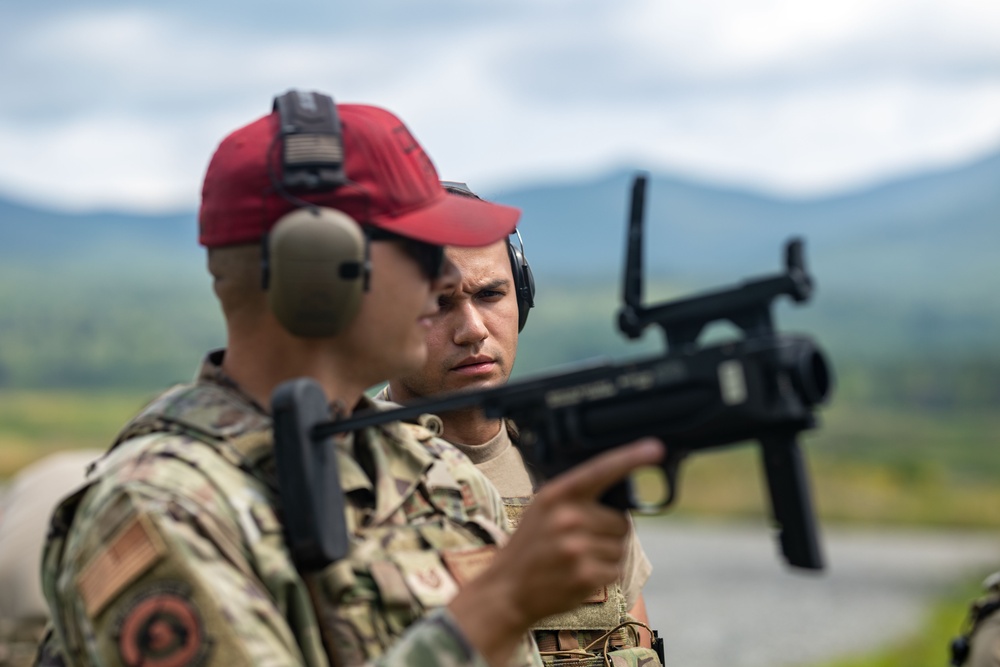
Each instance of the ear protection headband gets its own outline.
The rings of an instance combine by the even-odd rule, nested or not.
[[[510,262],[518,308],[518,331],[522,331],[528,318],[529,310],[534,307],[535,285],[533,275],[529,265],[525,257],[523,241],[519,232],[515,230],[518,241],[518,246],[514,245],[508,237],[507,244],[508,257]],[[465,183],[453,181],[441,181],[442,185],[449,193],[481,199],[471,191]]]
[[[262,240],[262,262],[263,282],[271,309],[281,324],[294,335],[305,337],[328,337],[340,333],[357,314],[369,277],[368,240],[356,221],[342,211],[309,203],[294,196],[293,192],[308,193],[332,191],[346,183],[341,125],[333,99],[323,94],[292,90],[274,99],[274,109],[279,112],[280,129],[275,141],[281,143],[281,180],[271,171],[272,184],[277,192],[300,207],[280,218]]]

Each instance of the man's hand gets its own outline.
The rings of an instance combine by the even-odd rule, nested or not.
[[[619,575],[619,566],[625,552],[628,523],[623,513],[600,504],[599,498],[609,487],[625,478],[637,468],[659,462],[665,452],[663,446],[655,440],[643,440],[601,454],[548,482],[534,498],[509,543],[499,551],[491,567],[465,587],[448,607],[469,640],[492,665],[504,664],[523,636],[535,622],[554,614],[573,609],[598,588],[611,584]]]

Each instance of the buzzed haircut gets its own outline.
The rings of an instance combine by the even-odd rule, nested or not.
[[[213,288],[227,318],[240,314],[257,316],[267,308],[265,293],[262,288],[261,259],[260,244],[247,244],[208,249],[207,257],[207,268],[213,279]]]

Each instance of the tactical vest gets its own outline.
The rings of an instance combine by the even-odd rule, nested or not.
[[[434,423],[419,424],[399,423],[359,431],[356,446],[367,446],[374,459],[378,477],[372,481],[350,453],[350,437],[336,443],[351,546],[349,556],[318,573],[292,577],[296,589],[292,594],[275,588],[287,587],[292,562],[284,543],[275,473],[270,420],[229,389],[208,382],[174,388],[155,401],[127,425],[99,466],[105,469],[137,453],[126,451],[137,439],[150,434],[174,434],[181,437],[148,439],[141,456],[171,456],[188,462],[197,473],[212,477],[215,466],[238,467],[247,478],[242,481],[264,491],[261,501],[250,508],[255,526],[243,530],[243,548],[254,557],[256,572],[275,599],[311,600],[311,610],[298,608],[295,618],[287,619],[308,664],[326,664],[330,647],[336,647],[337,656],[328,662],[344,666],[359,665],[383,654],[412,623],[420,619],[427,611],[447,604],[460,585],[487,566],[502,535],[492,523],[471,515],[479,501],[472,490],[477,472],[455,449],[435,438]],[[57,532],[46,551],[45,569],[54,576],[76,508],[84,492],[69,499],[57,513]],[[403,457],[422,463],[422,472],[411,480],[394,478],[389,474]],[[372,501],[377,494],[401,500],[388,511]],[[528,641],[519,661],[525,664],[536,664]],[[266,541],[272,563],[256,562]],[[326,653],[315,634],[317,620]],[[268,576],[276,571],[287,575],[279,580]]]
[[[611,664],[652,667],[660,662],[654,650],[639,646],[635,628],[641,625],[628,614],[627,601],[618,581],[595,591],[577,609],[548,617],[533,626],[534,635],[545,665],[552,667],[604,667],[606,654]],[[504,508],[512,526],[516,527],[532,498],[503,498]]]

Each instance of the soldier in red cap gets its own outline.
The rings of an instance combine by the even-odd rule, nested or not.
[[[269,409],[273,389],[289,379],[308,376],[319,385],[336,414],[374,407],[364,389],[424,363],[428,319],[457,278],[442,246],[487,246],[513,230],[518,210],[445,193],[432,163],[402,121],[382,108],[336,104],[325,95],[292,91],[276,99],[273,112],[225,137],[208,166],[202,194],[200,241],[208,250],[208,266],[227,326],[227,347],[206,356],[195,382],[166,391],[126,425],[85,486],[55,509],[43,559],[43,586],[54,625],[39,654],[39,664],[179,666],[183,665],[538,664],[539,656],[527,630],[539,619],[574,607],[595,590],[617,579],[627,526],[625,516],[598,504],[601,492],[637,466],[653,463],[663,454],[657,442],[615,450],[548,483],[535,500],[508,542],[500,496],[468,460],[434,433],[434,420],[369,428],[334,439],[351,548],[345,558],[313,574],[297,571],[285,540],[282,495],[298,490],[278,487]]]

